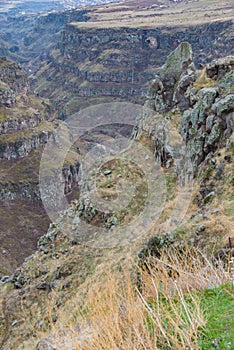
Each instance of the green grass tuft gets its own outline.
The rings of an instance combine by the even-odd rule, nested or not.
[[[205,316],[207,320],[204,332],[200,337],[199,344],[203,350],[207,350],[214,349],[214,341],[218,339],[218,344],[222,350],[229,350],[234,348],[234,298],[234,289],[233,285],[230,284],[226,285],[222,285],[218,287],[212,289],[208,289],[204,291],[201,295],[201,308],[203,309]]]

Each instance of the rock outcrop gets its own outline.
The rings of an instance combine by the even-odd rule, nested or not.
[[[198,171],[198,167],[207,157],[209,158],[219,147],[223,146],[230,147],[231,138],[233,133],[234,107],[233,82],[234,70],[233,57],[216,60],[207,65],[203,70],[197,71],[192,60],[192,52],[190,44],[186,43],[181,43],[175,51],[170,54],[164,66],[159,70],[159,74],[152,82],[147,95],[147,100],[145,104],[145,115],[139,121],[138,127],[140,131],[145,130],[155,142],[155,156],[160,161],[163,166],[169,166],[173,164],[173,159],[180,158],[182,159],[189,158],[191,162],[190,167],[190,171],[194,173]],[[176,147],[173,147],[173,142],[172,137],[177,138]],[[171,138],[165,137],[171,132],[175,132]],[[176,122],[179,128],[174,127]],[[176,166],[180,167],[177,162]]]
[[[26,75],[22,68],[19,64],[12,62],[8,60],[4,57],[0,57],[0,71],[1,83],[5,84],[5,88],[9,90],[9,93],[14,94],[26,94],[28,91],[28,80]],[[4,106],[3,101],[1,101],[1,106]]]

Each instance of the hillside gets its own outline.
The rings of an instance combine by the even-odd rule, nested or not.
[[[1,227],[0,238],[0,258],[1,266],[0,271],[1,275],[12,272],[14,268],[24,261],[25,255],[29,255],[36,249],[36,242],[40,235],[46,232],[49,222],[44,210],[39,200],[38,177],[37,173],[39,165],[40,155],[40,151],[48,138],[48,134],[52,128],[52,124],[49,120],[53,118],[52,114],[47,103],[30,92],[27,76],[19,64],[9,61],[5,58],[0,58],[0,164],[1,168],[0,181],[0,223]],[[34,157],[30,156],[31,152],[34,152]]]
[[[50,227],[47,234],[39,238],[37,251],[11,276],[2,278],[1,289],[1,319],[2,349],[91,349],[116,348],[132,349],[132,340],[139,350],[146,346],[185,349],[192,346],[197,349],[211,349],[215,341],[226,350],[233,341],[231,334],[232,306],[232,291],[233,266],[228,263],[233,253],[228,244],[234,238],[233,223],[233,102],[233,56],[215,60],[199,71],[194,67],[191,45],[185,42],[169,55],[166,62],[150,85],[142,113],[138,115],[133,134],[135,140],[131,146],[126,148],[118,161],[100,158],[102,166],[97,173],[95,182],[90,178],[82,178],[80,199],[73,202]],[[125,183],[129,189],[133,185],[135,189],[126,207],[114,213],[96,208],[92,198],[94,187],[99,191],[99,198],[110,202]],[[220,331],[215,331],[217,314],[223,308],[226,313],[221,316],[222,324]],[[168,319],[168,329],[157,313],[157,306]],[[155,173],[148,173],[152,167],[151,154],[157,167]],[[198,318],[195,325],[190,319],[194,314]],[[112,321],[116,316],[116,321],[113,335]],[[169,316],[174,312],[177,324]],[[139,290],[139,297],[135,296],[136,286]],[[153,204],[153,219],[151,209],[144,211]],[[90,231],[84,231],[87,223]],[[144,158],[135,158],[142,153]],[[151,182],[156,175],[157,182]],[[107,287],[106,278],[111,284]],[[124,235],[120,235],[122,227]],[[139,154],[138,147],[142,147]]]
[[[233,329],[234,219],[234,90],[233,7],[228,0],[195,0],[188,1],[148,0],[113,2],[63,0],[55,12],[48,9],[59,3],[32,1],[1,2],[0,13],[0,318],[0,349],[5,350],[106,350],[211,349],[228,350],[234,347]],[[73,9],[78,3],[82,8]]]
[[[1,227],[0,236],[0,261],[1,265],[0,270],[1,275],[12,273],[17,266],[23,262],[26,257],[35,251],[38,238],[47,231],[48,227],[50,221],[42,204],[39,186],[39,172],[41,157],[44,147],[50,139],[54,138],[56,128],[58,126],[55,120],[55,113],[52,109],[47,100],[39,98],[30,89],[28,79],[25,72],[20,65],[1,57],[0,62],[0,162],[1,169],[0,176],[0,223]],[[72,166],[67,162],[64,166],[64,172],[67,168],[64,178],[64,185],[66,188],[66,176],[69,176]]]
[[[233,20],[233,8],[229,2],[225,0],[217,1],[202,0],[198,1],[169,1],[140,0],[137,2],[131,1],[123,1],[119,3],[108,4],[105,6],[100,6],[91,10],[90,15],[90,20],[84,23],[73,24],[80,28],[125,28],[127,27],[140,28],[169,27],[173,26],[186,29],[186,27],[221,21]]]

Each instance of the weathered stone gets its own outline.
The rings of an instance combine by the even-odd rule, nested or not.
[[[47,282],[43,281],[37,285],[36,286],[37,289],[47,291],[49,291],[47,292],[51,291],[51,287]]]
[[[187,43],[183,43],[168,57],[167,61],[160,71],[160,78],[156,77],[149,88],[148,99],[145,104],[142,119],[138,121],[138,125],[137,138],[142,130],[146,131],[154,142],[156,159],[164,166],[170,166],[176,162],[175,169],[177,176],[181,171],[186,163],[181,159],[187,159],[187,165],[191,174],[195,174],[199,166],[210,152],[214,152],[218,148],[221,143],[226,145],[230,148],[228,140],[230,140],[233,132],[233,122],[234,118],[233,107],[233,94],[230,93],[230,89],[225,89],[219,86],[219,79],[215,87],[203,88],[196,90],[193,86],[196,74],[192,61],[192,55],[191,46]],[[173,137],[178,139],[175,128],[171,126],[167,121],[171,112],[173,116],[173,108],[175,104],[183,113],[180,123],[179,132],[182,137],[180,148],[176,142],[176,148],[169,136],[169,129],[173,129]],[[229,88],[233,77],[229,72],[222,79]],[[153,106],[153,99],[155,103]]]
[[[213,78],[217,79],[222,77],[228,72],[234,69],[234,56],[229,56],[222,58],[213,60],[212,62],[207,65],[206,69],[207,75],[209,78]]]
[[[215,116],[214,114],[210,114],[206,119],[206,131],[211,131],[215,117]]]
[[[198,110],[199,118],[202,122],[205,115],[206,116],[207,116],[215,99],[218,95],[218,88],[202,88],[198,93],[198,101],[195,107]]]
[[[39,342],[36,347],[36,350],[56,350],[58,349],[55,344],[51,341],[53,340],[47,339],[46,338],[39,341]]]
[[[206,138],[204,145],[204,149],[207,149],[208,146],[213,146],[214,149],[216,145],[216,142],[220,139],[222,132],[221,126],[217,123],[215,124],[214,124],[211,130],[209,135]]]
[[[106,176],[111,174],[113,172],[109,169],[105,169],[107,170],[104,170],[103,174],[104,172],[104,176],[105,174]]]
[[[179,80],[182,73],[185,72],[192,63],[192,48],[190,44],[186,42],[182,42],[168,57],[165,64],[164,64],[160,70],[160,77],[164,85],[164,88],[167,89],[173,88],[175,85]]]
[[[205,231],[206,227],[205,224],[201,224],[198,228],[197,227],[196,234],[200,234],[201,232]]]
[[[234,93],[234,70],[231,70],[231,71],[224,75],[224,77],[220,80],[219,85],[221,89],[222,89],[224,93]]]
[[[11,281],[11,280],[10,276],[2,276],[0,281],[3,283],[7,283],[7,282]]]
[[[218,100],[212,107],[212,111],[218,115],[216,116],[220,116],[224,113],[234,112],[234,94],[230,94],[223,98]]]
[[[192,83],[195,79],[195,74],[193,70],[191,74],[192,75],[187,75],[187,74],[181,77],[180,80],[179,80],[173,95],[173,102],[179,106],[181,110],[186,110],[184,109],[189,108],[189,106],[194,104],[190,93],[186,93],[188,88]]]

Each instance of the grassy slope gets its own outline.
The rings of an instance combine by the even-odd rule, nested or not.
[[[234,18],[233,8],[232,7],[229,0],[204,0],[176,3],[167,1],[166,6],[164,5],[153,7],[151,1],[147,1],[143,0],[134,4],[132,1],[114,4],[115,3],[97,7],[98,8],[91,8],[89,15],[92,19],[87,22],[79,22],[73,24],[79,28],[112,28],[135,27],[151,28],[168,26],[179,27],[184,27],[217,21],[229,20]],[[165,4],[165,2],[161,2],[161,4]]]
[[[175,349],[179,350],[190,349],[212,349],[215,339],[223,339],[219,342],[221,350],[231,349],[234,341],[232,333],[233,315],[233,287],[230,283],[232,277],[227,275],[221,267],[216,268],[211,266],[209,260],[205,261],[198,254],[188,250],[186,254],[187,262],[175,251],[169,255],[165,254],[158,260],[153,258],[148,263],[149,270],[142,271],[142,289],[140,293],[136,290],[134,279],[125,268],[113,274],[113,266],[116,262],[112,261],[112,269],[107,262],[105,270],[99,268],[95,270],[95,274],[88,277],[89,283],[89,288],[84,284],[82,289],[86,297],[80,305],[80,291],[73,295],[59,312],[57,326],[45,330],[44,335],[48,334],[49,329],[53,335],[52,340],[59,348],[66,337],[59,335],[59,329],[66,329],[67,340],[77,349],[91,350],[116,349],[132,350],[133,348],[138,350],[149,349],[155,350],[159,348],[164,350]],[[168,262],[179,275],[176,280],[168,277]],[[55,293],[52,297],[52,301],[59,296]],[[83,347],[79,346],[77,340],[82,341]],[[111,258],[116,259],[118,254],[114,253]],[[77,323],[81,330],[77,332]],[[30,349],[27,346],[21,349]]]

